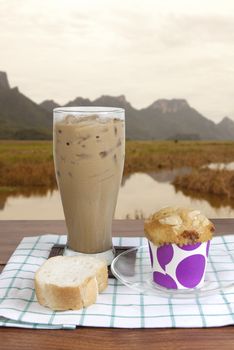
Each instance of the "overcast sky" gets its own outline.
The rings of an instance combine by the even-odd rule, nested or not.
[[[0,70],[7,71],[11,86],[18,86],[23,93],[37,102],[47,99],[53,99],[62,104],[79,96],[95,99],[103,94],[117,95],[125,94],[130,103],[137,108],[145,107],[159,98],[186,98],[191,105],[206,116],[218,122],[226,114],[234,119],[234,0],[228,0],[92,0],[0,0]]]

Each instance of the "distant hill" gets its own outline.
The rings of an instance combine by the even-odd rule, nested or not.
[[[126,135],[128,139],[151,140],[155,139],[157,140],[170,139],[193,140],[234,140],[234,121],[231,119],[226,117],[218,124],[217,124],[205,117],[189,105],[187,101],[183,99],[159,99],[146,108],[138,110],[133,107],[126,99],[124,95],[122,95],[115,97],[107,95],[104,95],[93,101],[87,99],[77,98],[73,101],[70,101],[66,106],[82,106],[86,105],[101,106],[112,106],[124,108],[126,113]]]
[[[214,122],[206,118],[193,108],[183,99],[176,99],[168,100],[165,99],[156,101],[147,108],[143,109],[139,112],[146,122],[143,125],[145,132],[150,139],[169,139],[178,138],[179,135],[182,135],[182,139],[186,139],[186,135],[188,135],[188,139],[190,139],[189,135],[197,135],[197,138],[209,140],[214,139],[222,139],[226,138],[222,131],[217,126]]]
[[[7,77],[3,72],[0,72],[0,139],[31,139],[29,138],[38,139],[47,139],[51,138],[52,128],[52,119],[49,113],[37,104],[28,98],[19,91],[17,87],[11,89],[8,82],[6,85]]]
[[[6,72],[1,72],[0,70],[0,89],[10,89],[10,84],[9,86],[8,78]]]
[[[45,110],[51,113],[53,112],[53,109],[59,107],[59,104],[58,104],[52,100],[46,100],[42,102],[38,105],[41,107]]]
[[[149,140],[175,139],[180,140],[234,140],[234,121],[228,117],[224,117],[222,121],[217,124],[207,118],[190,106],[186,100],[182,99],[161,99],[157,100],[148,107],[141,109],[134,108],[126,99],[124,95],[116,96],[103,95],[92,101],[87,98],[78,97],[66,104],[66,106],[98,106],[121,107],[125,109],[126,115],[126,135],[128,139]],[[37,104],[24,95],[16,88],[10,88],[7,76],[5,72],[0,72],[0,139],[14,138],[19,139],[45,139],[52,138],[52,110],[60,105],[53,100],[47,100]]]
[[[80,106],[87,106],[92,105],[92,103],[89,99],[80,97],[75,98],[77,99],[71,101],[66,104],[67,107]]]
[[[222,132],[223,138],[225,134],[225,137],[228,139],[233,139],[234,131],[234,124],[233,120],[227,117],[224,117],[221,122],[217,124],[217,128],[219,129],[219,132]]]
[[[99,98],[93,101],[93,105],[102,106],[107,106],[112,107],[112,106],[124,108],[125,109],[126,121],[126,135],[127,139],[148,139],[147,135],[142,127],[140,117],[141,116],[140,111],[139,111],[132,106],[126,99],[124,95],[119,95],[121,96],[116,97],[105,95],[104,95]],[[143,114],[142,117],[144,117]]]

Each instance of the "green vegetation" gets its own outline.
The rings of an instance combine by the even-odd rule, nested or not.
[[[220,162],[230,162],[234,161],[234,142],[215,142],[193,141],[127,141],[126,146],[126,156],[124,173],[158,171],[162,169],[171,169],[181,167],[190,167],[195,170],[206,164]],[[52,141],[0,141],[0,192],[16,191],[20,188],[47,188],[52,189],[56,187],[56,182],[54,172],[52,145]],[[234,187],[233,172],[228,172],[229,175],[224,175],[220,172],[217,176],[213,176],[214,170],[200,171],[194,171],[190,174],[176,179],[175,184],[179,188],[199,191],[199,186],[201,187],[200,192],[222,194],[226,195],[227,189],[230,186]],[[218,188],[216,182],[225,183],[225,186],[221,185]],[[207,185],[203,187],[204,181],[207,181]],[[191,180],[193,175],[193,181]]]

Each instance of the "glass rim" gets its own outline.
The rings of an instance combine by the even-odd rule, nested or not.
[[[87,114],[94,113],[98,113],[96,114],[103,113],[124,113],[126,109],[122,108],[116,107],[112,107],[92,106],[75,106],[73,107],[58,107],[53,109],[53,113],[70,113],[68,114],[77,113]]]

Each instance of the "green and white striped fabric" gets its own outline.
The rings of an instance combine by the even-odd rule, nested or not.
[[[199,298],[194,300],[184,299],[163,298],[140,294],[113,279],[109,279],[109,284],[107,289],[99,295],[96,304],[84,309],[75,311],[55,312],[38,304],[34,289],[34,273],[47,258],[52,246],[56,243],[64,244],[67,236],[51,235],[24,238],[17,248],[0,276],[0,326],[29,328],[64,329],[73,329],[79,326],[135,328],[172,327],[214,327],[234,324],[234,286],[224,292],[220,292],[215,295]],[[209,258],[211,262],[207,273],[213,275],[217,281],[234,281],[234,234],[221,237],[215,237],[212,241]],[[125,238],[113,238],[114,245],[135,246],[146,244],[146,240],[142,238]],[[217,255],[217,248],[221,248],[230,254]]]

